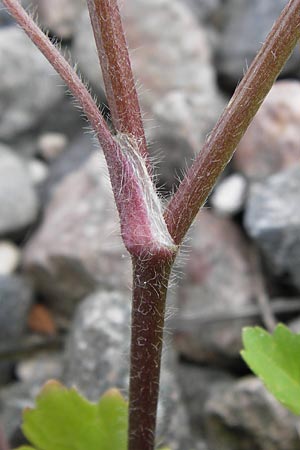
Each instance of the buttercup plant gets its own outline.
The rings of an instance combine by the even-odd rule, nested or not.
[[[114,130],[110,131],[99,109],[84,84],[73,69],[16,0],[2,0],[4,5],[57,71],[81,106],[96,134],[105,155],[116,205],[119,213],[122,239],[132,259],[133,273],[130,372],[128,423],[128,440],[124,403],[115,392],[107,394],[97,405],[89,406],[76,392],[51,382],[38,398],[36,410],[25,412],[24,432],[36,448],[42,450],[63,450],[76,448],[94,450],[153,450],[155,446],[156,413],[159,390],[160,367],[164,322],[165,304],[170,274],[175,259],[184,237],[223,169],[230,160],[236,147],[300,37],[300,0],[290,0],[274,25],[262,47],[179,187],[164,209],[153,183],[152,172],[136,90],[117,0],[86,0],[92,25]],[[78,408],[86,410],[86,415],[78,413]],[[115,433],[121,438],[119,442],[115,437]]]

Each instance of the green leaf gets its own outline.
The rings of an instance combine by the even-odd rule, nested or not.
[[[243,339],[244,349],[241,353],[242,357],[255,374],[260,377],[271,393],[287,408],[295,414],[300,414],[300,334],[293,334],[284,324],[279,324],[272,335],[259,327],[248,327],[243,330]]]
[[[27,446],[23,446],[21,447],[20,447],[17,449],[15,450],[36,450],[32,447]]]
[[[44,387],[36,400],[36,408],[24,410],[23,424],[22,428],[26,437],[33,446],[38,450],[127,450],[127,428],[128,404],[117,390],[113,389],[104,394],[97,404],[91,403],[80,395],[74,388],[68,389],[55,381],[50,381]],[[18,450],[36,450],[25,446]]]

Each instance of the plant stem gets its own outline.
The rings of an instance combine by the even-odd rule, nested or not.
[[[236,147],[295,45],[300,35],[300,0],[291,0],[275,24],[266,41],[202,149],[178,190],[171,200],[165,214],[166,225],[163,220],[151,179],[144,167],[148,155],[140,111],[118,7],[117,0],[87,0],[113,120],[118,135],[116,139],[111,135],[97,106],[76,73],[23,9],[17,0],[1,0],[29,36],[58,72],[81,105],[96,133],[105,154],[110,172],[113,189],[121,220],[122,234],[125,245],[133,256],[133,291],[129,419],[129,450],[154,450],[155,433],[166,294],[169,277],[176,251],[176,245],[180,244],[195,216],[207,197],[216,180],[230,159]]]
[[[275,23],[265,42],[234,94],[204,145],[169,204],[165,213],[165,218],[170,234],[178,246],[181,242],[199,210],[206,200],[217,179],[233,155],[235,149],[253,118],[273,84],[300,37],[300,0],[291,0],[287,5]]]
[[[105,86],[107,99],[111,114],[113,125],[117,131],[134,137],[139,144],[139,150],[146,161],[148,158],[148,153],[138,98],[134,78],[132,72],[127,45],[123,29],[117,0],[87,0],[93,30]]]
[[[158,257],[152,257],[147,260],[133,258],[133,294],[131,336],[131,356],[130,379],[129,410],[129,443],[128,450],[153,450],[155,445],[156,414],[159,391],[160,370],[166,298],[168,282],[171,269],[175,256],[170,254],[164,258]]]

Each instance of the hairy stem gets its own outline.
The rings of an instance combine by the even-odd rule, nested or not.
[[[133,295],[131,337],[131,357],[130,380],[129,409],[129,443],[128,450],[153,450],[155,445],[156,414],[159,391],[160,370],[164,323],[166,295],[170,272],[175,255],[170,253],[164,257],[151,257],[147,260],[133,259]]]
[[[127,45],[123,29],[117,0],[87,0],[92,25],[100,63],[106,90],[106,94],[112,118],[113,125],[118,132],[130,135],[138,141],[141,154],[147,161],[148,155],[144,131],[135,83],[131,68]]]
[[[181,242],[199,210],[206,200],[218,177],[232,157],[235,149],[271,87],[292,51],[300,36],[300,0],[291,0],[287,5],[274,25],[265,42],[246,74],[204,145],[192,166],[187,173],[176,194],[172,197],[165,213],[165,219],[170,233],[177,246]]]

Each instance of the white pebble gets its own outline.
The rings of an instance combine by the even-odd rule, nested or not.
[[[41,135],[38,141],[38,146],[40,153],[46,160],[50,161],[54,159],[62,153],[65,149],[68,143],[68,138],[62,133],[57,133],[51,132]]]
[[[9,241],[0,241],[0,275],[8,275],[14,273],[18,266],[20,261],[20,251],[18,247],[13,243]]]
[[[36,185],[42,183],[47,178],[48,174],[48,168],[46,164],[41,161],[37,159],[33,159],[28,162],[28,168],[31,179],[33,184]]]
[[[215,189],[211,197],[211,203],[214,208],[220,213],[226,215],[230,215],[235,214],[241,211],[245,202],[247,186],[247,181],[242,175],[238,174],[234,174],[229,176],[219,183]]]

